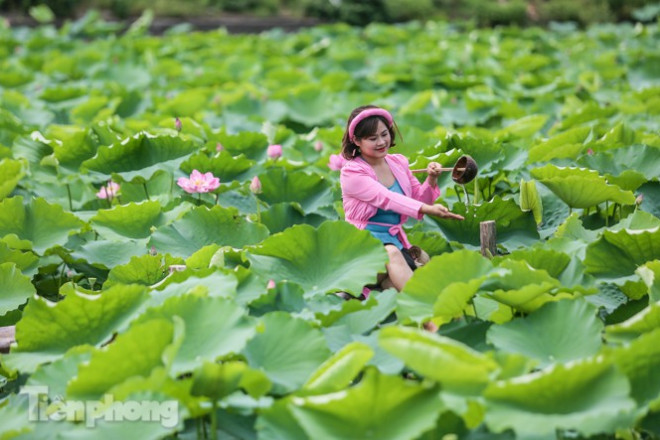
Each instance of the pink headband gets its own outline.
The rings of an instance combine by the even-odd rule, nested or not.
[[[381,108],[369,108],[358,113],[350,123],[348,129],[349,140],[354,140],[354,131],[358,124],[365,119],[374,116],[382,116],[387,120],[389,128],[393,125],[393,119],[391,115],[388,111]]]

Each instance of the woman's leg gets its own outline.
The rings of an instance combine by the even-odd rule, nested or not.
[[[389,280],[393,286],[399,291],[401,291],[414,272],[411,269],[400,250],[395,245],[385,245],[385,248],[388,254],[389,262],[386,266]],[[383,282],[387,282],[387,278],[386,280]]]

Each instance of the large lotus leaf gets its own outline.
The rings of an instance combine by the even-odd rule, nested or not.
[[[487,334],[488,341],[498,349],[502,351],[522,354],[530,358],[538,360],[541,368],[556,363],[561,363],[594,355],[598,352],[602,344],[601,335],[603,328],[602,322],[596,316],[596,309],[584,300],[564,300],[556,302],[548,303],[525,318],[518,318],[504,324],[491,326]]]
[[[453,206],[452,212],[462,215],[465,219],[461,221],[442,219],[433,219],[439,226],[442,231],[450,241],[457,241],[463,244],[475,246],[480,246],[480,222],[494,220],[496,223],[497,243],[505,246],[510,249],[530,245],[538,240],[539,236],[533,215],[529,212],[525,213],[520,208],[512,199],[504,200],[495,196],[491,201],[479,205],[466,207],[463,203],[458,203]]]
[[[71,253],[69,257],[63,257],[64,261],[84,264],[88,263],[104,269],[108,269],[128,263],[131,258],[137,255],[143,255],[147,250],[144,240],[140,241],[128,240],[124,241],[102,240],[95,240],[82,245]]]
[[[260,161],[267,157],[268,138],[263,133],[247,132],[243,132],[239,134],[232,135],[221,133],[216,136],[219,144],[233,156],[245,155],[249,159],[255,161]]]
[[[273,405],[260,411],[255,426],[259,433],[259,440],[308,440],[309,436],[305,432],[293,415],[290,408],[291,397],[286,397],[281,399],[276,400]]]
[[[350,385],[374,354],[373,350],[368,346],[359,342],[354,342],[346,345],[320,366],[309,378],[302,388],[306,392],[311,392],[317,394],[327,393],[341,390]]]
[[[631,394],[641,407],[650,403],[657,405],[660,401],[660,377],[657,373],[660,366],[660,329],[656,328],[653,331],[646,333],[631,341],[629,345],[613,350],[614,361],[623,373],[628,377],[631,387]]]
[[[52,398],[66,396],[66,388],[67,384],[77,373],[79,365],[88,361],[95,348],[89,345],[80,345],[67,351],[64,356],[50,363],[40,365],[29,377],[25,385],[47,387],[47,395]]]
[[[620,323],[606,327],[605,331],[608,340],[613,341],[620,341],[627,342],[635,340],[643,334],[652,332],[656,329],[660,328],[660,304],[656,302],[650,304],[641,311],[634,315],[630,318]]]
[[[582,168],[566,167],[558,167],[549,163],[543,167],[531,169],[531,175],[545,185],[571,208],[589,208],[608,201],[625,205],[631,205],[635,203],[635,197],[632,192],[623,190],[617,186],[608,184],[605,178],[599,176],[597,171]]]
[[[190,174],[195,169],[203,173],[210,172],[222,182],[229,182],[235,180],[245,180],[253,176],[253,172],[250,171],[256,163],[248,159],[242,154],[234,158],[227,150],[223,150],[212,158],[202,153],[193,155],[181,165],[181,169],[186,173]]]
[[[101,146],[94,157],[83,162],[81,166],[83,171],[89,171],[100,174],[104,179],[108,179],[115,175],[120,176],[123,181],[134,183],[145,183],[158,171],[166,171],[173,173],[189,155],[200,148],[200,146],[176,136],[156,136],[143,132],[109,146]]]
[[[546,271],[534,269],[524,261],[504,260],[497,266],[501,271],[493,273],[482,285],[481,289],[486,292],[486,296],[521,311],[528,313],[537,309],[547,302],[552,301],[557,301],[564,298],[571,298],[573,294],[563,293],[559,294],[555,291],[560,285],[559,281],[549,275]]]
[[[93,157],[96,154],[98,146],[98,139],[92,129],[84,127],[69,125],[50,125],[44,135],[45,139],[50,140],[49,145],[53,148],[54,154],[59,164],[69,170],[77,172],[79,167],[82,162]]]
[[[602,278],[616,278],[632,275],[638,267],[646,263],[660,258],[660,227],[646,230],[628,230],[612,231],[606,230],[598,240],[588,245],[584,262],[587,272]]]
[[[0,175],[4,177],[0,183],[0,201],[12,193],[20,180],[25,176],[27,161],[17,160],[6,158],[1,160],[0,161]]]
[[[245,309],[233,301],[218,297],[203,297],[195,295],[185,295],[167,299],[162,305],[156,308],[151,308],[141,315],[137,322],[142,322],[154,319],[170,319],[174,316],[179,316],[185,324],[185,333],[183,344],[175,356],[172,371],[178,374],[188,371],[192,371],[201,360],[214,361],[221,356],[239,352],[244,348],[246,343],[255,333],[255,324],[252,318],[248,317]]]
[[[489,260],[476,251],[462,250],[433,257],[430,262],[416,270],[397,298],[397,316],[401,319],[409,318],[416,322],[432,316],[441,316],[447,320],[462,315],[471,298],[476,294],[482,282],[493,267]]]
[[[535,269],[544,270],[553,278],[558,278],[570,263],[571,259],[566,253],[553,250],[542,247],[534,247],[536,248],[519,249],[512,252],[508,255],[502,257],[498,256],[492,260],[497,265],[504,259],[508,259],[520,261],[525,261],[527,264]]]
[[[79,366],[77,375],[69,383],[67,387],[67,394],[70,398],[79,399],[99,399],[113,387],[134,376],[149,376],[153,370],[157,367],[166,365],[167,359],[164,352],[179,336],[175,331],[175,325],[164,319],[155,319],[132,325],[126,332],[119,334],[112,344],[97,350],[93,352],[89,361]]]
[[[267,203],[272,204],[283,202],[296,202],[300,204],[305,212],[312,212],[323,206],[333,205],[334,200],[330,185],[326,178],[317,174],[312,174],[304,172],[299,172],[291,173],[279,168],[272,168],[264,175],[260,176],[262,187],[262,193],[258,196]]]
[[[298,224],[306,224],[317,227],[329,218],[316,214],[309,214],[305,215],[301,210],[297,202],[284,202],[282,203],[277,203],[271,206],[267,210],[260,213],[260,220],[269,230],[273,234],[283,231],[288,228]]]
[[[410,382],[396,376],[384,375],[370,369],[360,383],[350,389],[329,394],[302,398],[294,398],[290,408],[297,420],[310,438],[321,439],[321,438],[410,440],[418,438],[422,433],[434,427],[438,415],[445,410],[440,400],[437,388]]]
[[[263,278],[277,281],[286,280],[300,284],[304,288],[306,297],[338,290],[345,290],[357,296],[362,292],[362,287],[375,281],[377,273],[384,271],[387,255],[381,243],[367,231],[361,231],[344,221],[328,222],[316,229],[307,225],[297,225],[282,232],[269,237],[259,245],[250,249],[247,255],[253,270]]]
[[[15,309],[19,306],[27,301],[29,297],[36,293],[36,289],[32,284],[30,278],[24,276],[14,263],[8,262],[6,263],[0,263],[0,286],[2,286],[2,291],[0,294],[0,316]]]
[[[637,268],[636,272],[647,286],[650,301],[655,302],[660,301],[660,260],[655,260]]]
[[[530,148],[529,153],[529,162],[537,162],[548,161],[554,158],[576,158],[584,146],[591,132],[591,127],[585,126],[581,126],[573,128],[561,133]]]
[[[113,266],[108,274],[106,282],[104,284],[104,290],[116,284],[139,284],[147,286],[151,286],[163,280],[167,275],[169,269],[169,265],[178,263],[178,261],[168,256],[151,255],[147,254],[144,255],[131,257],[129,262],[121,265]]]
[[[546,123],[548,119],[548,115],[539,115],[531,115],[525,116],[519,119],[499,130],[495,134],[497,138],[509,137],[520,138],[529,138],[538,133]]]
[[[274,385],[274,392],[278,393],[294,391],[302,386],[310,377],[331,355],[321,331],[315,328],[309,323],[283,312],[275,312],[263,316],[261,324],[263,330],[248,342],[244,352],[250,367],[263,370]]]
[[[175,96],[159,105],[158,110],[160,114],[168,114],[174,116],[188,116],[192,117],[206,106],[212,93],[210,90],[202,88],[186,88]]]
[[[204,270],[194,271],[188,270],[181,272],[174,272],[169,275],[158,285],[151,286],[159,290],[152,291],[152,297],[148,304],[154,306],[159,305],[169,298],[181,296],[187,293],[205,294],[211,297],[220,297],[228,299],[236,298],[237,280],[233,272],[225,273],[214,268],[209,268]]]
[[[610,363],[601,357],[597,357],[565,365],[557,364],[548,369],[511,379],[491,383],[484,393],[486,400],[485,422],[492,432],[500,432],[510,428],[515,431],[517,438],[555,440],[557,430],[574,430],[587,436],[599,433],[613,434],[616,430],[630,428],[633,422],[631,413],[635,408],[635,403],[629,396],[630,387],[625,376]]]
[[[251,223],[238,215],[235,209],[228,209],[217,205],[210,208],[200,206],[188,212],[180,219],[171,224],[158,228],[152,235],[149,245],[155,247],[158,252],[187,257],[193,254],[203,247],[212,244],[226,245],[240,248],[246,245],[258,243],[268,236],[268,229],[260,224]]]
[[[24,252],[19,249],[12,249],[7,243],[0,241],[0,263],[14,263],[18,269],[24,272],[25,275],[32,275],[31,271],[36,269],[36,264],[39,260],[39,257],[30,251]]]
[[[53,303],[41,297],[35,297],[29,301],[23,312],[22,318],[16,325],[16,337],[17,345],[8,356],[3,357],[3,363],[25,372],[33,371],[38,364],[58,358],[70,348],[79,345],[88,344],[97,345],[107,341],[114,332],[123,330],[134,317],[140,313],[148,296],[145,287],[132,285],[134,286],[117,286],[98,295],[90,295],[71,289],[63,300]]]
[[[109,239],[116,239],[123,240],[127,238],[132,239],[141,239],[150,237],[152,226],[159,226],[163,220],[162,212],[160,204],[156,201],[145,201],[141,203],[131,203],[116,206],[110,209],[99,210],[95,216],[91,218],[90,222],[95,230],[102,236]]]
[[[53,246],[66,244],[69,234],[83,226],[83,222],[74,215],[65,211],[61,206],[49,204],[46,200],[39,198],[24,202],[23,197],[14,197],[0,202],[0,237],[6,237],[11,234],[21,240],[30,240],[34,252],[41,253]]]
[[[660,150],[656,147],[639,144],[584,156],[577,163],[591,169],[596,170],[602,175],[611,176],[610,180],[617,185],[618,183],[617,177],[622,178],[624,173],[628,172],[632,172],[637,175],[641,175],[643,180],[635,179],[638,183],[636,186],[627,188],[633,190],[646,181],[660,177]]]
[[[334,121],[337,103],[332,94],[324,90],[320,90],[315,85],[309,84],[305,87],[299,88],[296,92],[287,97],[286,103],[288,111],[288,117],[292,120],[303,124],[310,128],[318,126],[322,126]]]
[[[392,325],[381,330],[379,340],[379,344],[389,352],[404,361],[407,366],[425,377],[439,382],[445,390],[461,394],[471,394],[478,393],[485,388],[499,369],[498,364],[490,357],[478,352],[463,344],[450,338],[420,330]]]
[[[316,318],[320,321],[323,326],[333,328],[326,328],[326,335],[328,331],[332,332],[340,329],[351,335],[360,335],[365,334],[371,331],[388,318],[395,310],[398,292],[395,289],[391,288],[381,292],[375,291],[369,297],[367,301],[358,302],[354,301],[343,302],[340,310],[333,310],[328,313],[329,307],[316,313]],[[327,296],[324,298],[329,298],[332,296]]]

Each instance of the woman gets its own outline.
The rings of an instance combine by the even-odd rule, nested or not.
[[[363,106],[351,111],[343,138],[341,155],[347,161],[341,169],[340,179],[345,219],[360,229],[367,229],[385,245],[390,260],[386,267],[387,273],[379,276],[379,282],[383,288],[393,286],[400,292],[416,268],[410,245],[402,226],[409,217],[420,219],[425,215],[432,215],[444,218],[463,220],[462,216],[453,213],[441,204],[433,204],[440,194],[436,179],[441,173],[441,165],[436,162],[429,163],[427,167],[428,177],[422,185],[410,172],[407,158],[399,154],[390,154],[389,149],[395,146],[395,126],[392,116],[386,110],[373,106]]]

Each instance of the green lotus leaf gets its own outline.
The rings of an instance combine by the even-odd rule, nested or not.
[[[0,200],[2,200],[13,192],[19,181],[25,176],[27,162],[23,160],[15,160],[7,158],[0,160],[0,173],[3,177],[3,179],[0,183]]]
[[[534,269],[524,261],[504,260],[497,267],[503,271],[493,273],[482,285],[481,289],[486,292],[486,296],[521,311],[528,313],[537,309],[547,302],[552,301],[557,301],[564,298],[572,298],[575,293],[556,293],[556,289],[560,286],[559,281],[549,276],[546,271]]]
[[[323,394],[341,390],[347,387],[356,377],[374,355],[373,350],[368,346],[359,342],[354,342],[346,345],[320,366],[311,376],[303,386],[302,389],[306,391],[310,391],[316,394]]]
[[[223,148],[233,156],[245,155],[250,160],[259,162],[267,157],[267,148],[269,144],[267,137],[263,133],[247,132],[243,132],[239,134],[233,135],[223,133],[217,134],[217,140]]]
[[[99,399],[113,387],[134,376],[149,376],[153,370],[157,367],[166,365],[166,350],[181,336],[176,334],[174,324],[164,319],[154,319],[150,321],[133,324],[126,332],[119,334],[113,343],[92,353],[89,361],[79,366],[77,375],[68,383],[67,394],[70,398],[79,399]],[[108,364],[113,367],[108,369]]]
[[[172,273],[156,285],[152,286],[158,290],[152,292],[152,297],[148,305],[155,306],[160,305],[169,298],[181,296],[188,293],[192,293],[214,297],[219,297],[227,299],[233,299],[237,297],[237,280],[233,272],[227,273],[215,270],[215,268],[208,268],[203,270],[195,271],[188,270],[181,272],[176,271]]]
[[[233,301],[224,298],[207,296],[203,297],[191,294],[167,299],[159,306],[148,310],[135,322],[142,322],[154,319],[171,319],[175,316],[180,317],[185,325],[185,334],[182,346],[176,354],[171,368],[176,374],[194,370],[200,359],[214,361],[219,357],[233,353],[238,353],[244,348],[246,343],[255,333],[255,325],[252,318],[247,316],[246,310]]]
[[[495,135],[498,138],[508,137],[523,138],[529,138],[538,133],[546,123],[548,119],[548,115],[529,115],[516,120],[511,124],[497,131]]]
[[[202,365],[193,372],[193,383],[190,394],[202,396],[206,396],[213,400],[218,400],[223,398],[234,392],[239,390],[240,382],[244,373],[248,368],[246,363],[238,361],[231,361],[222,363],[218,363],[205,361]]]
[[[300,204],[305,212],[312,212],[323,206],[332,205],[334,201],[330,185],[324,177],[317,174],[315,175],[303,172],[290,173],[280,168],[272,168],[264,175],[260,176],[262,187],[262,192],[258,197],[269,204],[274,204],[284,202],[296,202]]]
[[[196,113],[206,107],[211,94],[211,90],[200,88],[190,88],[182,91],[172,98],[162,103],[158,109],[160,114],[168,114],[173,116],[185,116],[194,117]]]
[[[660,301],[660,261],[655,260],[639,267],[636,272],[647,286],[649,297],[651,302],[655,302]]]
[[[545,270],[552,278],[559,278],[562,273],[570,263],[571,259],[566,253],[540,247],[519,249],[512,252],[508,255],[503,257],[497,256],[492,261],[498,266],[503,259],[509,259],[519,261],[524,261],[533,268],[539,270]]]
[[[649,333],[660,327],[660,304],[656,302],[649,305],[636,314],[624,321],[615,325],[607,326],[605,330],[607,339],[612,341],[629,342],[633,341],[645,333]]]
[[[67,257],[62,257],[65,261],[74,263],[76,262],[84,264],[88,263],[105,270],[128,263],[133,256],[140,255],[144,255],[147,250],[144,241],[136,241],[130,240],[122,241],[100,240],[96,240],[84,244],[74,251]]]
[[[637,144],[584,156],[578,160],[578,164],[597,171],[601,174],[608,176],[609,181],[620,186],[624,187],[620,182],[630,182],[626,189],[630,190],[634,190],[647,181],[660,177],[660,169],[659,148],[646,145]]]
[[[276,281],[286,280],[300,284],[305,291],[305,296],[310,297],[332,291],[344,290],[358,296],[362,291],[362,287],[375,281],[377,273],[382,272],[387,261],[387,255],[381,243],[367,231],[361,231],[346,222],[340,221],[333,222],[327,221],[316,229],[307,225],[296,225],[280,233],[270,236],[259,245],[249,250],[247,256],[251,263],[252,270],[267,280],[272,279]]]
[[[0,297],[0,316],[15,309],[22,304],[29,298],[36,293],[36,289],[32,284],[30,278],[23,275],[14,263],[0,263],[0,285],[2,285],[2,294]]]
[[[39,365],[33,374],[31,374],[25,384],[27,386],[36,386],[47,387],[47,395],[52,398],[61,397],[66,395],[66,387],[71,378],[76,376],[79,365],[88,362],[95,347],[88,345],[81,345],[72,348],[65,353],[64,356],[50,363]]]
[[[283,231],[288,228],[298,224],[307,224],[316,227],[320,226],[327,218],[317,214],[309,214],[305,215],[300,208],[300,205],[296,202],[284,202],[277,203],[269,207],[268,210],[260,213],[261,221],[269,230],[273,234]]]
[[[333,95],[324,90],[320,91],[316,86],[310,84],[297,88],[296,92],[287,97],[286,103],[288,112],[287,115],[290,119],[310,127],[322,126],[334,121],[335,115],[335,104],[337,101],[333,99]]]
[[[328,327],[332,326],[334,328],[326,328],[326,335],[328,331],[342,330],[351,335],[360,335],[368,333],[384,321],[395,311],[398,292],[395,289],[391,288],[381,292],[375,291],[371,293],[367,301],[352,301],[344,302],[341,309],[337,311],[333,310],[322,315],[317,311],[316,316],[323,326]]]
[[[526,317],[515,319],[507,323],[490,327],[487,334],[488,341],[501,351],[522,354],[530,358],[538,360],[541,368],[557,363],[562,363],[594,355],[598,352],[602,344],[601,335],[603,328],[602,322],[596,317],[595,308],[584,300],[563,300],[546,304]]]
[[[193,254],[206,245],[214,244],[238,247],[258,243],[268,236],[268,230],[263,225],[251,223],[239,216],[236,210],[232,208],[227,209],[217,205],[210,208],[200,206],[188,212],[180,219],[169,225],[160,227],[152,235],[148,246],[153,246],[161,253],[169,253],[173,255],[187,257]]]
[[[53,149],[54,155],[60,166],[77,173],[79,167],[84,161],[93,157],[96,153],[99,145],[98,138],[93,130],[83,127],[68,125],[50,125],[44,135],[45,139],[50,140],[49,144]]]
[[[660,401],[660,379],[656,373],[660,367],[660,331],[657,327],[651,331],[642,335],[631,341],[629,345],[618,348],[613,351],[614,361],[621,371],[627,376],[630,381],[631,389],[631,395],[637,402],[640,407],[650,404],[657,405]]]
[[[67,101],[76,99],[84,96],[88,93],[87,89],[82,87],[64,86],[56,86],[54,87],[49,87],[44,89],[40,96],[41,99],[50,103],[60,103],[63,101]]]
[[[549,164],[541,168],[531,169],[531,175],[545,185],[571,208],[589,208],[608,201],[625,205],[631,205],[635,203],[635,197],[632,192],[623,190],[617,186],[608,184],[605,178],[599,176],[597,171],[570,167],[562,168]]]
[[[279,439],[296,440],[309,440],[308,436],[294,417],[290,409],[290,404],[291,398],[285,397],[275,401],[273,405],[259,412],[255,426],[259,433],[260,440],[275,440]]]
[[[660,226],[660,219],[652,214],[637,209],[632,214],[621,220],[616,224],[607,229],[614,231],[619,231],[624,229],[633,230],[646,230],[653,229]]]
[[[262,317],[263,332],[257,334],[247,345],[243,352],[250,366],[264,371],[273,384],[273,392],[277,394],[294,391],[302,386],[310,377],[331,355],[324,338],[323,334],[309,323],[283,312],[273,312]]]
[[[462,250],[433,257],[430,262],[416,270],[397,298],[397,316],[401,319],[409,318],[414,321],[419,321],[432,316],[442,317],[446,320],[462,315],[465,308],[471,299],[477,292],[481,284],[493,267],[490,261],[475,251]]]
[[[484,392],[486,403],[485,421],[490,430],[497,433],[509,429],[514,429],[517,437],[535,439],[556,439],[556,430],[574,430],[586,436],[602,433],[612,434],[619,429],[629,429],[633,422],[631,413],[635,408],[635,403],[629,396],[630,387],[625,376],[610,363],[599,356],[566,365],[557,364],[548,369],[507,380],[492,382]]]
[[[163,280],[168,275],[169,265],[178,263],[178,261],[168,256],[163,257],[156,255],[154,256],[146,254],[139,256],[132,256],[129,262],[125,264],[113,266],[108,274],[106,282],[104,284],[104,290],[116,284],[138,284],[147,286],[151,286]]]
[[[23,372],[32,372],[37,365],[59,358],[70,348],[85,344],[97,345],[106,342],[114,332],[123,330],[134,317],[140,313],[148,295],[145,288],[141,286],[116,286],[98,295],[87,295],[71,288],[64,300],[54,303],[40,297],[31,298],[24,310],[22,318],[16,325],[16,337],[17,345],[8,356],[3,357],[3,364],[11,365]]]
[[[589,244],[587,248],[584,263],[586,267],[585,271],[601,278],[616,278],[632,275],[638,267],[646,263],[660,258],[660,226],[651,229],[639,230],[626,229],[618,231],[605,230],[602,236],[596,241]]]
[[[521,179],[520,188],[520,207],[523,212],[531,211],[537,224],[538,225],[542,223],[543,217],[543,207],[542,200],[539,194],[534,181],[527,182]]]
[[[499,368],[498,364],[490,357],[478,352],[463,344],[447,337],[434,334],[421,330],[403,327],[386,327],[380,331],[379,344],[387,351],[404,361],[406,365],[426,378],[434,380],[440,383],[444,389],[453,393],[472,395],[478,393],[486,387]]]
[[[157,171],[166,171],[173,173],[188,156],[200,147],[190,141],[186,141],[176,136],[156,136],[143,132],[108,146],[101,146],[94,157],[83,162],[80,169],[100,174],[105,180],[117,175],[124,181],[134,183],[144,183],[151,179]]]
[[[33,199],[24,202],[23,197],[14,197],[0,201],[0,237],[14,236],[21,240],[27,240],[31,242],[33,250],[38,253],[42,253],[49,248],[56,245],[63,245],[73,231],[82,227],[83,222],[74,215],[68,212],[58,205],[52,205],[42,198]]]
[[[24,436],[24,438],[38,438],[33,436],[40,426],[46,425],[43,423],[39,423],[30,420],[29,413],[30,415],[29,398],[25,395],[10,394],[3,400],[3,404],[0,408],[0,423],[2,426],[2,432],[0,439],[7,440]],[[51,428],[51,433],[54,431]]]
[[[529,162],[541,162],[548,161],[554,158],[576,158],[584,147],[585,143],[588,139],[591,132],[591,128],[587,126],[579,126],[568,130],[535,145],[529,149]]]
[[[435,426],[435,422],[440,413],[445,410],[439,398],[437,388],[424,386],[406,381],[399,377],[380,374],[374,370],[369,370],[360,383],[348,390],[329,394],[293,399],[290,409],[307,434],[308,438],[338,438],[406,440],[418,438],[421,434]],[[370,411],[363,411],[364,407],[369,407]]]
[[[462,215],[465,219],[461,221],[435,218],[433,220],[440,228],[447,238],[451,241],[457,241],[463,244],[480,247],[480,222],[493,220],[496,222],[497,242],[511,249],[532,244],[537,241],[539,237],[533,214],[523,212],[513,199],[504,200],[496,196],[490,201],[477,206],[466,207],[463,203],[458,203],[453,206],[452,212]]]
[[[32,275],[31,271],[35,270],[36,264],[39,260],[39,257],[30,251],[24,252],[18,249],[12,249],[5,242],[0,241],[0,263],[14,263],[18,269],[24,272],[25,275]]]
[[[132,239],[139,239],[148,238],[151,234],[151,228],[155,226],[159,226],[163,221],[161,206],[157,201],[146,201],[139,203],[131,203],[116,206],[110,209],[99,210],[95,216],[91,218],[90,222],[96,231],[102,236],[109,239],[116,239],[123,240],[127,238]]]
[[[210,172],[222,182],[229,182],[235,180],[244,180],[249,179],[253,175],[251,171],[255,164],[253,160],[248,159],[242,154],[234,158],[227,150],[223,150],[212,158],[203,153],[195,154],[181,164],[181,170],[189,174],[195,169],[203,173]]]

